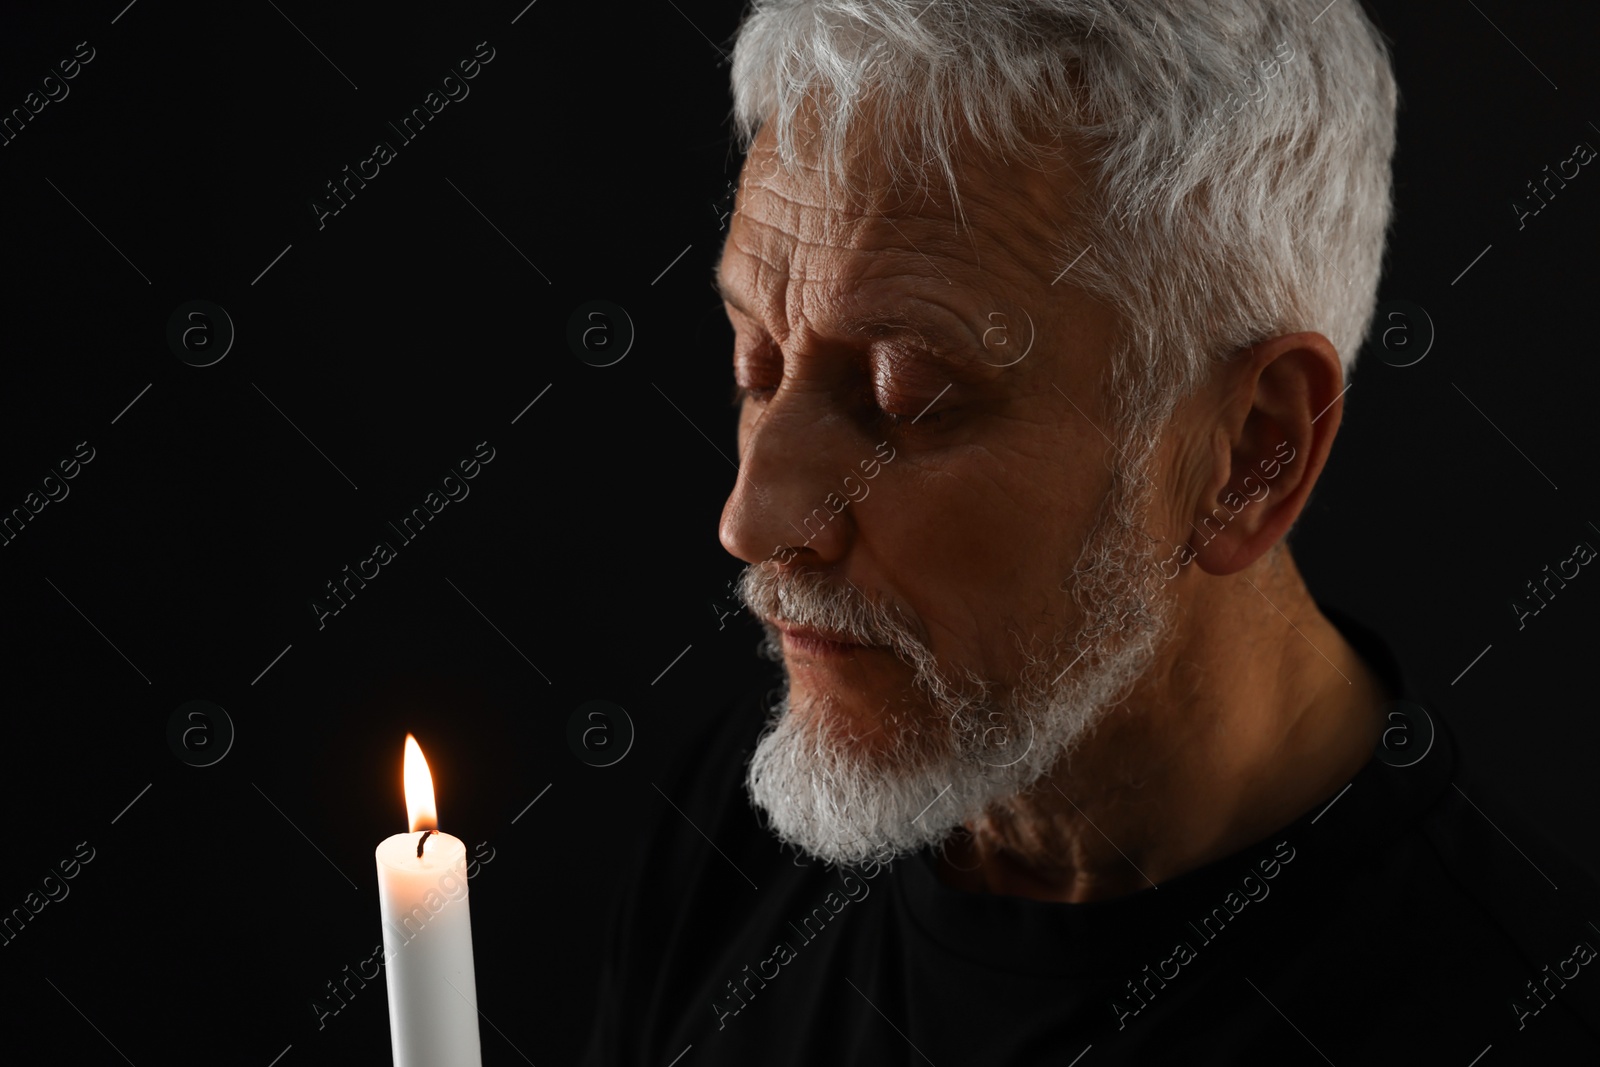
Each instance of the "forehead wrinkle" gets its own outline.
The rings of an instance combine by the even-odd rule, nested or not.
[[[876,258],[895,255],[899,249],[872,248],[873,242],[859,233],[844,236],[842,243],[817,233],[816,216],[798,208],[782,191],[774,190],[771,196],[759,199],[760,210],[742,213],[736,227],[731,227],[724,246],[735,253],[736,272],[750,275],[736,286],[718,263],[716,286],[730,305],[753,318],[765,312],[792,330],[796,313],[812,307],[830,309],[865,280]],[[809,273],[807,267],[814,264],[821,268]]]
[[[768,262],[759,249],[745,247],[741,240],[730,233],[727,245],[745,259],[762,295],[761,278],[771,272],[785,279],[771,296],[753,296],[749,301],[717,270],[727,303],[740,313],[759,322],[763,317],[749,306],[772,308],[775,299],[782,309],[773,332],[780,345],[786,344],[796,324],[790,324],[790,295],[796,291],[809,295],[803,328],[813,336],[871,342],[904,333],[917,338],[925,359],[953,370],[983,372],[985,368],[1000,366],[981,355],[987,319],[979,327],[967,312],[956,306],[949,288],[933,281],[924,271],[879,270],[888,256],[905,262],[905,266],[921,266],[921,257],[902,248],[871,252],[852,249],[846,256],[844,270],[813,277]],[[988,294],[976,285],[955,287],[958,292],[976,297],[979,304]]]
[[[934,357],[970,354],[975,358],[950,361],[982,368],[998,365],[981,357],[990,319],[975,319],[952,304],[1000,305],[999,292],[1041,287],[1049,264],[1034,233],[1056,231],[1045,210],[1047,202],[1058,206],[1063,191],[1038,170],[976,171],[965,201],[975,226],[965,232],[950,218],[937,214],[946,204],[937,196],[924,195],[899,201],[888,214],[820,202],[816,167],[805,159],[763,174],[763,153],[752,152],[741,192],[737,240],[732,226],[725,244],[751,261],[745,268],[757,286],[748,303],[729,291],[729,305],[751,317],[749,302],[779,312],[773,329],[790,333],[791,297],[805,301],[807,331],[821,334],[906,333],[919,338]],[[892,291],[875,300],[856,299],[863,282],[903,276],[961,292],[959,301]],[[803,264],[821,252],[827,273],[806,275]],[[985,270],[979,248],[980,238],[997,253]],[[982,280],[996,277],[1003,283],[992,290]],[[768,271],[783,279],[773,290]],[[838,264],[828,259],[827,252],[840,253]],[[880,185],[875,192],[886,194],[896,191]],[[935,316],[914,308],[927,304]],[[719,261],[717,280],[726,284]],[[1017,310],[995,305],[989,311]]]
[[[887,275],[932,280],[926,269],[931,269],[945,287],[954,285],[950,277],[971,273],[976,265],[969,260],[949,253],[945,249],[961,250],[958,236],[946,233],[934,239],[940,246],[935,253],[943,268],[896,225],[887,230],[875,222],[892,222],[884,216],[858,216],[846,240],[821,240],[786,229],[784,225],[749,214],[743,217],[744,226],[758,231],[754,234],[730,235],[726,243],[742,254],[771,267],[761,246],[769,243],[783,247],[784,258],[793,262],[820,252],[838,252],[842,267],[825,275],[790,271],[783,272],[819,284],[826,281],[848,289],[886,275],[877,268],[886,267]],[[958,288],[981,294],[981,287],[970,283]],[[816,230],[801,223],[794,230]],[[719,267],[718,277],[725,283]]]
[[[960,192],[959,200],[941,182],[930,186],[889,175],[880,164],[856,176],[855,191],[870,203],[859,210],[851,201],[810,199],[796,195],[805,185],[813,185],[821,196],[821,167],[803,155],[784,166],[773,151],[757,146],[746,160],[769,160],[773,169],[768,174],[750,174],[745,184],[769,191],[801,206],[847,218],[881,218],[903,224],[911,219],[939,226],[939,236],[920,237],[918,242],[933,243],[946,236],[949,248],[967,247],[976,251],[973,235],[1000,229],[1013,231],[1013,236],[1027,237],[1042,224],[1048,230],[1059,229],[1058,212],[1087,188],[1084,180],[1064,157],[1052,165],[978,159],[963,159],[957,169]],[[972,226],[970,215],[988,214],[987,225]],[[1028,217],[1011,226],[1020,209],[1028,212]],[[868,158],[857,162],[865,166],[873,162]]]
[[[1049,264],[1060,226],[1046,206],[1056,204],[1048,189],[1021,189],[984,183],[964,193],[963,202],[969,225],[963,230],[947,218],[920,212],[893,217],[897,235],[917,253],[938,262],[941,273],[954,277],[961,273],[1008,274],[1012,282],[1049,279]],[[982,293],[975,285],[970,291]]]
[[[1062,210],[1084,202],[1092,185],[1073,163],[1086,161],[1088,147],[1049,124],[1028,124],[1025,141],[1036,151],[996,155],[972,140],[970,133],[959,137],[953,148],[954,176],[898,168],[883,154],[870,151],[872,117],[878,110],[868,101],[854,147],[861,150],[846,153],[839,205],[807,202],[807,206],[844,216],[881,215],[884,206],[896,220],[919,214],[951,227],[951,248],[965,243],[961,251],[982,266],[977,233],[1010,230],[995,237],[1028,277],[1052,277],[1057,242],[1034,242],[1035,233],[1063,234]],[[760,187],[772,187],[781,182],[815,185],[819,197],[826,188],[827,165],[816,145],[821,104],[809,97],[794,117],[795,148],[789,161],[782,160],[774,127],[762,124],[745,157],[759,165],[745,171]],[[990,225],[976,228],[968,217],[973,208],[990,210]],[[873,207],[865,212],[851,209],[852,196]],[[1019,219],[1019,208],[1030,209],[1028,218]],[[952,176],[957,187],[947,186]],[[1025,254],[1036,247],[1038,255]]]
[[[952,264],[982,266],[975,230],[941,214],[949,200],[920,189],[914,197],[906,196],[902,184],[885,180],[864,187],[872,202],[859,210],[847,203],[822,201],[820,197],[819,168],[804,160],[769,174],[757,173],[763,154],[753,151],[747,162],[743,194],[736,216],[751,219],[753,205],[763,215],[786,215],[799,237],[818,230],[826,243],[838,248],[907,245],[947,282],[949,273],[936,259]],[[985,235],[1004,226],[1011,213],[1005,203],[991,208],[992,193],[1009,191],[985,172],[977,175],[980,185],[998,185],[997,189],[974,189],[971,203],[988,217],[982,231]],[[1031,199],[1025,195],[1006,199]],[[780,212],[771,201],[785,209]]]
[[[741,243],[730,238],[728,244],[735,250],[751,279],[748,298],[718,270],[717,279],[719,290],[729,305],[770,332],[780,345],[788,344],[791,336],[797,333],[821,336],[827,330],[817,331],[812,320],[824,322],[837,316],[840,289],[849,290],[852,280],[838,278],[834,272],[815,277],[807,275],[797,255],[785,255],[781,263],[771,263],[759,248],[744,248]],[[806,246],[807,242],[791,242],[789,251]]]
[[[800,290],[811,312],[806,317],[809,329],[821,336],[855,336],[900,330],[913,333],[948,353],[957,353],[980,345],[980,333],[973,330],[966,314],[950,304],[942,291],[923,295],[916,290],[933,282],[927,275],[913,272],[877,273],[871,269],[881,264],[886,255],[848,254],[839,269],[812,276],[792,267],[772,265],[758,250],[743,248],[736,240],[728,242],[746,261],[755,277],[757,295],[748,300],[718,271],[719,292],[733,309],[756,320],[763,317],[750,306],[773,308],[775,300],[784,312],[776,317],[788,324],[791,296]],[[782,276],[769,297],[760,279],[767,273]],[[895,249],[892,253],[914,265],[917,261],[913,255]]]
[[[797,200],[805,206],[846,216],[870,213],[852,209],[852,197],[858,197],[871,201],[881,200],[895,192],[900,184],[884,168],[881,161],[866,157],[856,161],[855,171],[842,186],[829,178],[822,161],[814,152],[801,151],[786,163],[778,154],[776,140],[770,128],[763,127],[750,149],[741,171],[741,194],[747,188],[771,190],[790,199],[778,186],[812,186],[820,197],[826,193],[833,194],[828,201]]]

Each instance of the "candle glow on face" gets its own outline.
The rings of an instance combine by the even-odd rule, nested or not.
[[[409,732],[406,736],[403,769],[404,789],[410,831],[432,830],[437,831],[438,824],[434,790],[430,771],[419,744]]]

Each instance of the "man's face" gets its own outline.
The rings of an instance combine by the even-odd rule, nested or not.
[[[779,836],[828,861],[855,862],[932,843],[1048,771],[1096,721],[1115,693],[1147,666],[1161,631],[1167,596],[1153,562],[1160,547],[1144,535],[1142,457],[1109,438],[1104,388],[1114,336],[1113,317],[1052,270],[1065,188],[1061,179],[1018,167],[962,168],[960,230],[947,195],[927,197],[880,182],[870,204],[825,203],[821,172],[809,164],[785,171],[764,132],[747,159],[720,271],[735,334],[734,377],[747,390],[739,420],[740,475],[721,517],[723,546],[749,563],[740,592],[767,630],[766,652],[785,666],[786,690],[751,763],[747,785]],[[779,632],[779,625],[828,631],[874,647],[819,652]]]

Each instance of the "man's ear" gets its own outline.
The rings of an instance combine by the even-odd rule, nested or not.
[[[1254,345],[1231,364],[1231,389],[1213,434],[1212,478],[1192,515],[1191,547],[1197,564],[1210,575],[1224,576],[1245,569],[1267,552],[1292,527],[1318,479],[1340,423],[1344,388],[1342,364],[1332,344],[1320,333],[1301,332]]]

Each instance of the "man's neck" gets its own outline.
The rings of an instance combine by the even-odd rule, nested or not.
[[[1273,567],[1253,569],[1188,618],[1228,621],[1195,625],[1177,635],[1157,664],[1077,751],[1028,793],[998,806],[951,840],[939,865],[941,879],[957,888],[1063,902],[1081,902],[1123,896],[1230,855],[1293,821],[1351,777],[1371,758],[1382,728],[1382,707],[1393,695],[1316,606],[1286,551]]]

